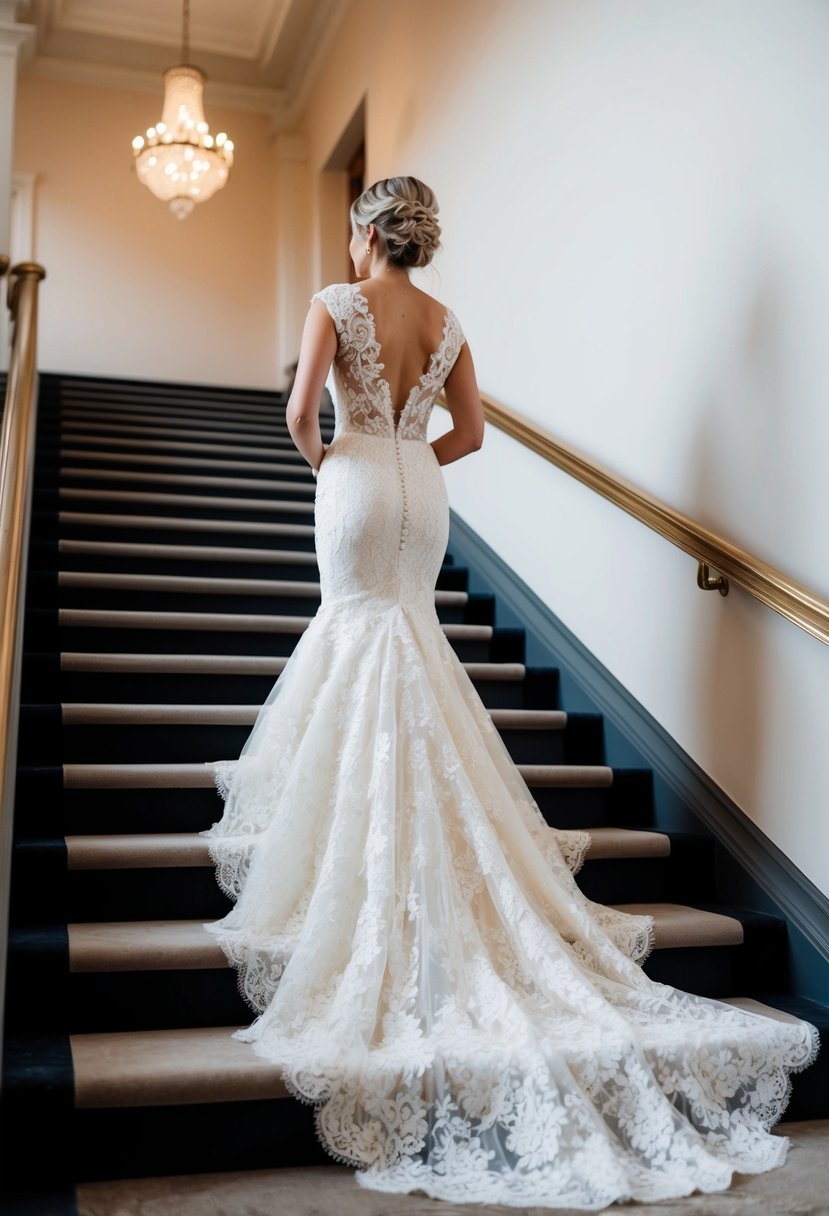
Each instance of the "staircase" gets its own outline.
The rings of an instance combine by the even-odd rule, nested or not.
[[[9,1211],[76,1213],[75,1182],[329,1162],[314,1134],[312,1110],[289,1099],[276,1072],[229,1034],[254,1019],[215,939],[200,926],[228,910],[199,833],[222,814],[206,760],[237,757],[262,703],[320,602],[313,539],[314,481],[286,431],[283,397],[267,393],[42,374],[25,634],[3,1087]],[[525,665],[523,630],[498,627],[494,595],[468,593],[468,573],[447,555],[435,590],[439,619],[548,820],[560,827],[589,827],[594,843],[577,881],[590,898],[656,917],[656,948],[644,966],[651,977],[691,991],[814,1021],[829,1037],[829,1009],[789,991],[786,925],[783,917],[732,904],[720,888],[710,835],[658,831],[650,770],[604,765],[602,716],[559,705],[557,670]],[[829,1050],[797,1077],[787,1119],[829,1117]],[[35,1138],[41,1149],[36,1177],[15,1166]],[[331,439],[331,416],[323,417],[323,438]]]

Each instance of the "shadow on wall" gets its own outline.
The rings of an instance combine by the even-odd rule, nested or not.
[[[775,489],[787,483],[779,464],[785,449],[784,357],[779,338],[780,297],[772,264],[765,263],[750,284],[744,323],[736,329],[740,339],[727,355],[711,387],[708,404],[689,459],[696,472],[693,500],[695,517],[719,532],[718,520],[734,514],[733,496],[728,510],[729,487],[745,495],[745,511],[758,511],[760,521],[773,510],[780,534],[786,534],[781,512],[796,513],[798,504]],[[732,583],[727,598],[715,592],[697,593],[719,601],[701,605],[712,610],[713,616],[703,615],[693,690],[700,741],[712,772],[734,775],[734,789],[725,789],[755,822],[766,757],[777,746],[770,709],[769,675],[763,628],[764,615],[772,611]],[[741,451],[744,467],[736,471],[723,460],[722,451]],[[747,527],[744,536],[728,537],[752,550],[751,529]],[[720,442],[730,430],[729,442]]]

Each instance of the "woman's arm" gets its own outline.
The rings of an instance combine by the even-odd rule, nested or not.
[[[431,445],[441,465],[450,463],[481,447],[483,440],[485,416],[478,389],[472,357],[468,344],[464,343],[444,386],[444,393],[453,421],[453,428],[433,441]]]
[[[286,408],[286,420],[291,437],[298,449],[314,470],[319,468],[325,452],[319,424],[319,414],[322,391],[337,348],[337,336],[332,319],[324,303],[318,299],[313,301],[306,318],[294,383]]]

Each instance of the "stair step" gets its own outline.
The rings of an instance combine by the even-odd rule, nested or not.
[[[198,833],[148,833],[144,834],[76,835],[66,837],[67,864],[70,871],[126,869],[194,867],[212,867],[207,839]],[[661,857],[670,854],[670,838],[663,833],[628,829],[602,827],[587,829],[592,837],[587,859]]]
[[[202,921],[160,920],[156,921],[89,922],[68,924],[69,968],[71,973],[137,971],[225,969],[230,967],[216,937],[204,928]],[[654,916],[654,949],[659,950],[693,947],[733,946],[741,944],[744,936],[742,923],[732,916],[671,903],[615,905],[619,910]]]
[[[155,454],[101,451],[76,447],[60,447],[57,453],[60,462],[77,460],[92,461],[106,461],[111,464],[149,465],[155,467],[170,468],[212,469],[239,472],[278,474],[302,473],[310,478],[310,469],[305,468],[296,460],[289,461],[275,458],[265,461],[210,458],[202,456],[197,459],[184,456],[166,456]]]
[[[101,764],[66,764],[62,766],[64,789],[165,788],[208,788],[214,784],[212,772],[206,763]],[[613,768],[601,765],[558,765],[518,764],[518,769],[528,786],[543,788],[603,788],[613,785]]]
[[[288,656],[267,656],[243,655],[92,652],[61,652],[60,665],[63,671],[125,673],[132,672],[188,674],[279,675],[288,661]],[[471,679],[497,681],[523,680],[526,674],[526,665],[519,663],[464,662],[463,666]]]
[[[289,1097],[279,1069],[256,1055],[250,1045],[233,1039],[231,1035],[237,1027],[178,1029],[71,1035],[70,1042],[75,1079],[75,1106],[80,1109],[212,1103],[256,1099]]]
[[[148,558],[153,560],[233,562],[278,565],[288,563],[317,567],[317,557],[313,551],[264,549],[224,546],[126,542],[62,539],[58,543],[58,552],[67,555],[132,558]]]
[[[62,408],[58,420],[65,426],[94,424],[99,432],[104,432],[112,428],[122,429],[123,425],[169,429],[198,428],[228,432],[236,436],[274,436],[291,438],[289,429],[284,421],[228,414],[207,418],[185,412],[160,410],[100,410],[75,405]]]
[[[62,404],[77,403],[106,409],[118,404],[146,403],[175,406],[190,403],[201,412],[237,407],[270,415],[287,405],[287,393],[280,390],[243,389],[232,387],[225,389],[204,385],[170,384],[166,382],[153,382],[127,383],[123,381],[71,375],[62,380],[60,398]]]
[[[104,403],[96,404],[78,401],[63,403],[58,414],[51,417],[63,420],[74,418],[99,419],[103,422],[114,421],[165,421],[175,420],[182,424],[195,423],[202,426],[206,423],[226,425],[243,422],[257,426],[267,426],[279,421],[279,413],[249,406],[235,409],[216,407],[206,411],[200,406],[192,404],[170,405],[143,403]],[[321,417],[321,425],[326,421]]]
[[[58,571],[58,587],[87,589],[206,594],[236,596],[298,596],[319,599],[321,592],[320,583],[316,581],[258,579],[134,573],[118,573],[75,571]],[[435,589],[435,604],[442,606],[465,606],[469,601],[469,594],[465,591]]]
[[[241,439],[252,442],[261,436],[262,440],[269,439],[269,443],[262,442],[261,449],[274,451],[297,450],[287,431],[278,436],[263,428],[250,434],[244,429],[225,430],[191,427],[155,426],[148,424],[131,424],[109,423],[103,426],[95,420],[81,421],[66,420],[61,426],[62,441],[79,437],[86,443],[95,438],[107,441],[111,433],[114,437],[129,436],[144,436],[178,440],[197,439],[210,440],[212,444],[237,442]]]
[[[203,453],[214,457],[216,448],[215,442],[200,442],[193,439],[189,441],[165,438],[130,438],[118,436],[101,436],[93,433],[74,435],[65,431],[61,436],[61,446],[81,443],[95,448],[128,450],[139,449],[145,452],[185,452]],[[294,446],[281,445],[277,446],[260,444],[248,445],[242,443],[222,442],[222,453],[227,456],[251,456],[260,459],[269,453],[276,459],[285,460],[300,467],[307,466],[307,462]]]
[[[260,490],[273,493],[288,493],[305,492],[314,495],[315,483],[309,471],[307,482],[247,477],[217,476],[114,469],[90,468],[61,465],[57,473],[61,480],[82,478],[91,481],[110,481],[182,486],[199,486],[220,489],[239,489]]]
[[[197,532],[211,532],[303,537],[313,541],[314,525],[242,520],[191,518],[168,515],[157,516],[122,514],[106,512],[95,513],[68,511],[59,511],[58,516],[58,525],[93,526],[98,528],[139,529]]]
[[[729,915],[672,903],[643,904],[627,903],[613,906],[622,911],[635,915],[652,915],[654,919],[654,949],[662,949],[740,945],[744,939],[743,926],[739,919]]]
[[[200,509],[253,511],[266,513],[277,512],[314,516],[314,502],[294,501],[285,499],[253,498],[154,492],[107,490],[61,487],[58,492],[59,499],[68,502],[98,501],[148,504],[180,508],[186,506]]]
[[[290,1097],[278,1068],[255,1054],[252,1046],[231,1037],[237,1026],[79,1034],[69,1036],[75,1077],[75,1105],[78,1109],[182,1105]],[[780,1020],[790,1020],[790,1014],[737,996],[723,1001]]]
[[[56,612],[60,627],[73,628],[154,630],[220,631],[250,633],[302,634],[311,622],[312,616],[269,614],[159,611],[149,610],[110,610],[62,608]],[[447,639],[488,641],[493,637],[494,629],[492,625],[440,622]],[[452,592],[448,595],[464,594]]]
[[[61,704],[61,717],[63,725],[138,724],[253,725],[261,707],[257,705],[154,704],[75,702]],[[561,730],[567,726],[567,714],[563,711],[492,709],[489,715],[498,729]]]

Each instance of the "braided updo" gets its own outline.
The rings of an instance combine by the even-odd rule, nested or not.
[[[395,266],[417,268],[428,266],[440,244],[441,229],[437,219],[438,207],[434,192],[422,182],[412,176],[386,178],[377,182],[364,192],[352,205],[351,212],[353,223],[363,229],[373,223],[384,239],[389,260]]]

